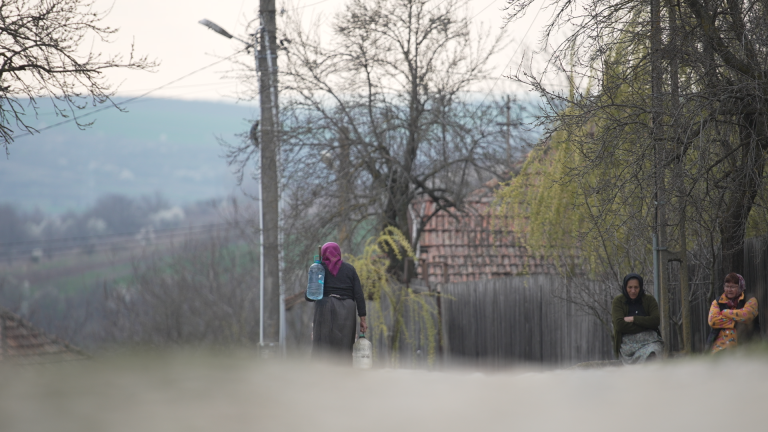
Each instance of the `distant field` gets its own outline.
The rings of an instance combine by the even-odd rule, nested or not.
[[[47,288],[55,288],[62,294],[69,294],[83,287],[102,280],[110,281],[128,275],[130,271],[131,256],[126,252],[113,255],[71,253],[50,259],[44,259],[37,264],[27,260],[21,263],[17,262],[12,265],[3,264],[3,273],[12,280],[20,284],[27,282],[30,288],[30,294],[34,294],[37,290]]]
[[[23,285],[26,281],[29,285],[29,293],[33,294],[40,289],[54,288],[61,294],[71,294],[85,287],[90,287],[95,283],[110,282],[130,276],[133,263],[137,260],[161,258],[186,241],[205,240],[211,231],[201,231],[190,233],[182,231],[178,235],[164,237],[149,245],[144,245],[128,236],[120,249],[116,249],[113,244],[105,244],[86,253],[80,248],[62,251],[49,258],[44,258],[38,262],[33,262],[27,257],[17,259],[9,263],[8,261],[0,262],[0,273],[19,285]],[[232,246],[236,250],[245,250],[245,246],[234,242]]]

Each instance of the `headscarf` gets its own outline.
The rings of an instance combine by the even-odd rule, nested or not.
[[[321,249],[321,259],[333,276],[336,276],[341,266],[342,262],[341,254],[339,244],[332,242],[328,242],[323,245]]]
[[[729,309],[733,309],[737,308],[740,300],[741,295],[739,295],[735,300],[727,299],[726,303]],[[739,287],[740,293],[744,293],[746,288],[744,278],[739,274],[737,274],[733,273],[737,276],[739,283]]]
[[[628,302],[633,302],[627,291],[627,287],[628,283],[631,279],[636,279],[639,281],[640,289],[639,293],[637,297],[634,301],[640,301],[645,294],[643,278],[638,274],[634,273],[630,273],[625,276],[623,281],[622,290],[623,295],[625,296]]]
[[[736,274],[739,280],[739,288],[742,293],[745,291],[746,287],[744,278],[740,274]]]

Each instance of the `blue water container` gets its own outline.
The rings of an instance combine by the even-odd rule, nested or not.
[[[306,296],[311,300],[320,300],[323,296],[324,283],[325,269],[321,264],[318,254],[315,257],[315,263],[310,266],[308,273],[308,282]]]

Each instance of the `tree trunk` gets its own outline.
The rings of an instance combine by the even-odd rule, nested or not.
[[[764,152],[766,148],[766,138],[757,135],[757,128],[765,129],[759,123],[758,119],[763,120],[762,116],[750,115],[744,115],[740,128],[740,145],[742,145],[740,168],[735,171],[740,175],[733,181],[730,197],[726,202],[725,215],[720,226],[722,265],[723,275],[732,272],[743,274],[744,268],[744,244],[748,219],[759,189],[762,185],[762,180],[765,164]]]

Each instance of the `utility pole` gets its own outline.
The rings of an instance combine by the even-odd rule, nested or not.
[[[655,201],[655,231],[654,263],[656,267],[654,271],[654,289],[658,294],[657,298],[660,308],[660,328],[664,342],[664,355],[668,356],[670,352],[671,333],[670,328],[669,303],[666,269],[668,265],[667,256],[667,221],[665,208],[666,202],[664,166],[665,154],[665,149],[662,126],[662,115],[663,103],[662,86],[663,74],[661,61],[662,45],[660,0],[652,0],[650,5],[651,11],[651,51],[650,55],[651,65],[652,115],[652,138],[654,143],[655,157],[655,178],[656,182]]]
[[[509,95],[505,95],[505,104],[506,122],[502,123],[497,123],[497,125],[505,127],[505,133],[506,147],[507,159],[510,160],[512,159],[511,131],[511,128],[513,125],[511,117],[511,99]]]
[[[331,168],[336,170],[336,173],[341,183],[339,202],[340,211],[342,215],[342,220],[339,231],[339,243],[348,250],[351,246],[351,241],[353,234],[353,224],[348,223],[349,218],[348,213],[350,209],[352,201],[350,198],[353,194],[352,181],[352,175],[350,171],[351,164],[350,147],[350,131],[347,127],[343,125],[339,127],[338,146],[338,164],[331,164]]]
[[[280,274],[279,218],[278,159],[279,120],[278,113],[277,82],[276,15],[275,0],[260,0],[259,16],[261,25],[255,36],[257,40],[256,59],[259,76],[259,88],[261,119],[261,191],[263,219],[264,281],[264,338],[262,348],[266,348],[270,354],[276,351],[280,338],[281,305]]]
[[[674,181],[678,196],[676,201],[679,215],[679,245],[680,249],[677,258],[681,264],[679,270],[682,323],[682,337],[683,351],[689,355],[693,352],[691,320],[689,275],[688,271],[686,213],[687,205],[683,151],[679,146],[679,140],[675,139],[675,153],[679,158],[674,170]],[[670,104],[672,115],[671,125],[675,134],[679,133],[677,117],[680,109],[679,98],[679,75],[678,71],[679,65],[678,50],[676,46],[676,41],[679,36],[678,32],[676,4],[671,0],[667,0],[669,27],[669,37],[668,48],[670,88]]]
[[[253,43],[234,36],[216,24],[204,18],[198,22],[221,35],[230,39],[235,39],[254,49],[255,58],[259,81],[260,113],[259,125],[254,124],[250,136],[256,146],[260,146],[261,167],[260,186],[261,275],[260,294],[260,347],[264,356],[271,356],[278,353],[278,344],[284,349],[285,329],[284,292],[280,283],[281,261],[279,226],[279,179],[278,164],[279,130],[277,75],[276,22],[275,0],[260,0],[259,18],[260,26],[253,36]]]

